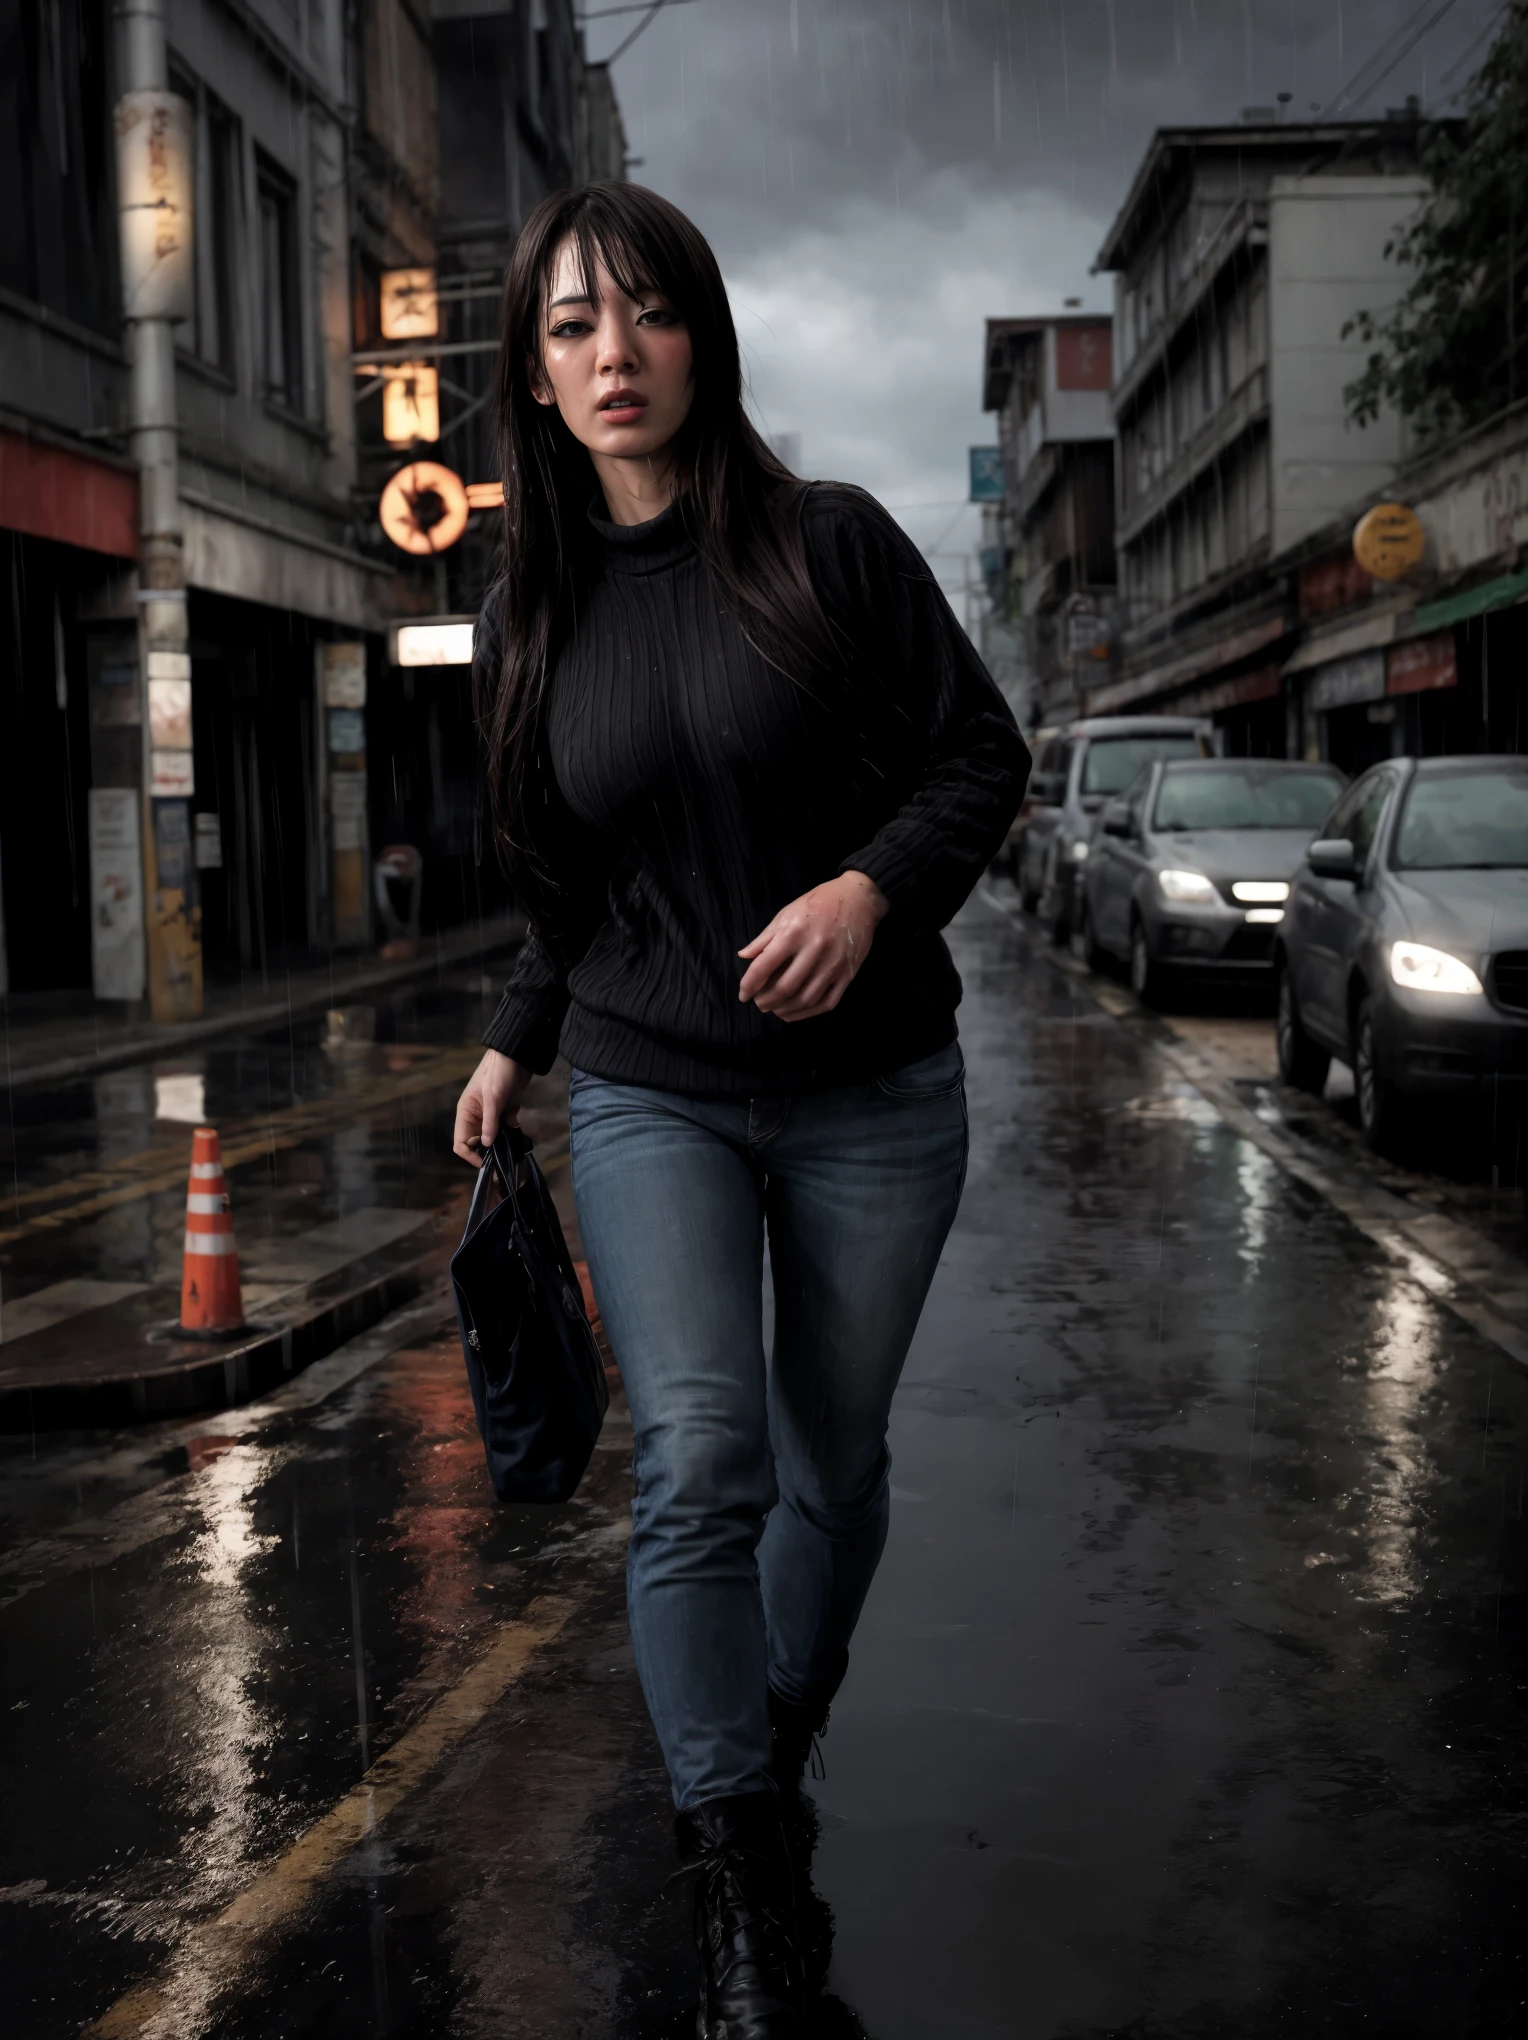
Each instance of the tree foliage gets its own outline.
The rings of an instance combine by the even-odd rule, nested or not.
[[[1421,161],[1434,189],[1431,199],[1387,244],[1385,255],[1411,272],[1407,288],[1388,312],[1358,314],[1343,330],[1373,347],[1362,372],[1345,390],[1350,419],[1369,424],[1386,405],[1398,411],[1425,440],[1469,426],[1528,395],[1528,0],[1511,0],[1502,30],[1465,96],[1463,121],[1431,125],[1424,133]]]

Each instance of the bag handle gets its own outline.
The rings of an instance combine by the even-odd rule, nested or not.
[[[485,1152],[485,1172],[490,1159],[496,1170],[518,1223],[525,1223],[520,1206],[518,1178],[522,1164],[532,1159],[534,1144],[533,1140],[519,1128],[505,1125]]]

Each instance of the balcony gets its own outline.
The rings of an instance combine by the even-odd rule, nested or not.
[[[1172,346],[1187,324],[1199,316],[1227,266],[1245,251],[1266,247],[1268,211],[1266,201],[1242,200],[1230,209],[1206,243],[1152,332],[1124,369],[1112,394],[1116,420],[1122,423],[1135,408],[1146,384],[1162,369]]]
[[[1254,428],[1267,423],[1269,408],[1267,368],[1259,365],[1221,404],[1216,411],[1176,452],[1150,486],[1123,511],[1116,523],[1116,544],[1123,550],[1166,513],[1171,504],[1229,452],[1236,442]]]

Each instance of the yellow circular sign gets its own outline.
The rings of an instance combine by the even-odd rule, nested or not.
[[[378,512],[385,535],[396,545],[410,554],[427,556],[440,553],[458,542],[467,525],[469,509],[466,487],[454,471],[437,462],[417,461],[392,476],[383,491]]]
[[[1376,580],[1389,581],[1401,578],[1422,560],[1425,549],[1425,530],[1415,512],[1403,504],[1388,502],[1373,506],[1359,521],[1353,533],[1353,550],[1359,566]]]

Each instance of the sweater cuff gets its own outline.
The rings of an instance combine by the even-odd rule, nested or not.
[[[839,867],[839,876],[852,870],[867,876],[879,887],[893,912],[906,912],[914,903],[919,887],[921,874],[918,861],[893,843],[879,839],[844,858]]]
[[[518,993],[507,989],[482,1038],[483,1044],[542,1075],[549,1071],[557,1055],[566,1001],[558,1001],[550,1011],[545,996]]]

